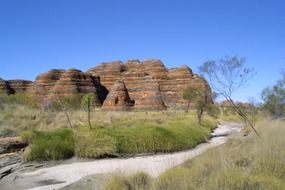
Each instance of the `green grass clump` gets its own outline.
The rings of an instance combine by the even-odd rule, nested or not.
[[[26,160],[31,161],[35,160],[40,161],[54,160],[58,160],[72,157],[74,154],[74,142],[75,144],[73,131],[69,129],[58,129],[56,130],[47,132],[37,131],[36,130],[28,131],[21,134],[22,138],[30,142],[30,149],[27,150],[30,150],[26,154]]]
[[[119,120],[113,119],[113,123],[108,127],[93,127],[92,131],[85,126],[76,128],[75,136],[76,140],[75,147],[75,155],[79,157],[100,158],[100,157],[116,155],[116,156],[133,155],[141,153],[158,153],[179,151],[192,148],[198,144],[204,142],[209,138],[211,131],[216,125],[215,121],[208,117],[205,121],[203,126],[199,125],[195,120],[192,114],[182,112],[178,114],[174,113],[163,120],[156,120],[157,115],[163,117],[164,113],[151,113],[146,117],[127,120]],[[136,114],[140,117],[140,112]],[[149,115],[154,114],[154,117]]]
[[[168,190],[175,189],[179,189],[183,190],[190,189],[205,190],[209,189],[214,190],[226,189],[233,190],[237,189],[258,190],[274,190],[285,189],[285,148],[284,150],[285,142],[284,137],[285,133],[284,122],[276,121],[264,121],[256,125],[262,137],[261,139],[251,134],[248,138],[241,137],[237,137],[229,140],[227,144],[209,151],[193,159],[186,162],[181,166],[177,168],[171,169],[159,176],[154,183],[153,189],[157,190],[164,189]]]
[[[75,140],[76,138],[75,147],[75,154],[77,157],[86,158],[98,158],[111,156],[116,154],[116,144],[115,140],[111,137],[102,133],[101,130],[90,130],[86,127],[82,127],[82,128],[76,130]]]
[[[217,148],[211,150],[193,159],[187,161],[182,165],[169,170],[163,173],[151,182],[150,180],[151,185],[147,187],[141,185],[135,188],[140,189],[165,190],[238,190],[278,190],[285,189],[285,141],[284,136],[285,134],[284,121],[265,121],[257,123],[257,128],[262,137],[260,138],[253,134],[251,134],[247,137],[238,136],[230,139],[226,144]],[[118,186],[124,180],[127,185],[132,178],[123,176],[119,181],[113,180],[111,185],[114,187]],[[133,190],[132,186],[128,185],[128,190]],[[121,177],[116,176],[118,180]]]
[[[107,183],[105,189],[108,190],[147,190],[151,189],[152,184],[153,180],[148,174],[141,172],[129,176],[117,175],[112,176],[108,182]]]

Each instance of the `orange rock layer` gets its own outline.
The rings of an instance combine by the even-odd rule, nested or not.
[[[162,110],[167,108],[178,109],[182,109],[187,107],[187,102],[182,98],[183,91],[189,87],[194,87],[206,90],[211,97],[211,91],[207,82],[201,77],[193,73],[191,69],[185,65],[175,69],[167,69],[160,60],[153,59],[140,62],[139,60],[130,60],[125,63],[118,61],[103,63],[94,68],[90,68],[86,73],[76,69],[62,70],[54,69],[39,75],[34,82],[21,80],[16,80],[6,81],[0,78],[0,89],[11,94],[13,93],[24,92],[33,94],[51,99],[56,95],[61,96],[70,96],[75,94],[92,92],[96,94],[103,109],[108,110],[128,110],[132,109],[143,110]]]

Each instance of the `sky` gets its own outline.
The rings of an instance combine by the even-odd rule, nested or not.
[[[37,75],[54,68],[64,69],[77,68],[84,71],[103,62],[118,60],[138,59],[142,60],[152,58],[161,59],[168,68],[178,67],[186,63],[194,72],[198,73],[198,67],[208,60],[214,60],[222,58],[227,55],[245,57],[247,66],[255,68],[256,74],[247,87],[242,89],[233,96],[236,100],[245,101],[250,97],[259,100],[262,89],[275,83],[280,76],[280,70],[285,67],[285,0],[280,0],[0,0],[0,77],[4,79],[22,79],[35,80]]]

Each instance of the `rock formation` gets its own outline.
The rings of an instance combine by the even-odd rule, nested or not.
[[[3,91],[8,94],[22,93],[26,92],[33,83],[32,81],[24,80],[10,80],[6,81],[0,78],[0,90]]]
[[[142,61],[136,60],[130,60],[125,63],[118,61],[108,62],[100,64],[94,68],[90,68],[86,73],[76,69],[62,70],[54,69],[39,75],[33,84],[31,81],[16,80],[6,81],[0,79],[0,89],[4,90],[8,93],[16,92],[25,92],[35,94],[41,97],[50,98],[55,95],[64,96],[71,96],[75,94],[87,93],[91,92],[96,93],[99,101],[105,110],[109,109],[114,110],[136,109],[141,110],[160,110],[168,108],[175,109],[183,109],[187,107],[187,101],[182,98],[183,91],[189,87],[193,87],[206,90],[208,97],[211,97],[211,90],[206,80],[199,76],[193,73],[191,69],[186,65],[173,69],[167,69],[161,61],[156,59]],[[211,98],[208,98],[211,104]],[[135,104],[130,107],[131,103]],[[107,95],[110,90],[109,96]]]
[[[11,89],[13,89],[14,93],[23,93],[25,92],[32,86],[33,82],[28,80],[9,80],[7,81]]]
[[[116,80],[123,80],[128,90],[130,98],[135,101],[134,109],[152,109],[159,110],[167,108],[178,109],[182,109],[187,107],[187,101],[182,98],[183,91],[190,86],[206,90],[208,92],[208,96],[210,97],[211,91],[207,82],[201,77],[193,73],[189,67],[185,65],[175,69],[167,69],[160,60],[153,59],[140,62],[139,60],[129,60],[124,64],[119,61],[103,63],[94,68],[88,70],[87,72],[96,76],[100,76],[101,80],[101,84],[105,86],[109,90]]]
[[[102,104],[106,97],[108,93],[107,89],[100,85],[99,77],[93,76],[89,74],[76,69],[62,70],[54,70],[49,71],[46,73],[39,75],[30,90],[34,94],[44,97],[54,98],[54,96],[71,96],[77,94],[83,94],[91,92],[96,93],[98,101]]]
[[[119,80],[117,80],[111,88],[109,93],[106,98],[106,99],[103,104],[102,108],[105,110],[128,110],[134,105],[134,101],[130,99],[127,88],[126,87],[123,81]]]

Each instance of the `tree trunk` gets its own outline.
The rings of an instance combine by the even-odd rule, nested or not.
[[[90,130],[92,129],[91,121],[90,117],[91,119],[90,114],[91,114],[90,105],[88,105],[88,122]]]

